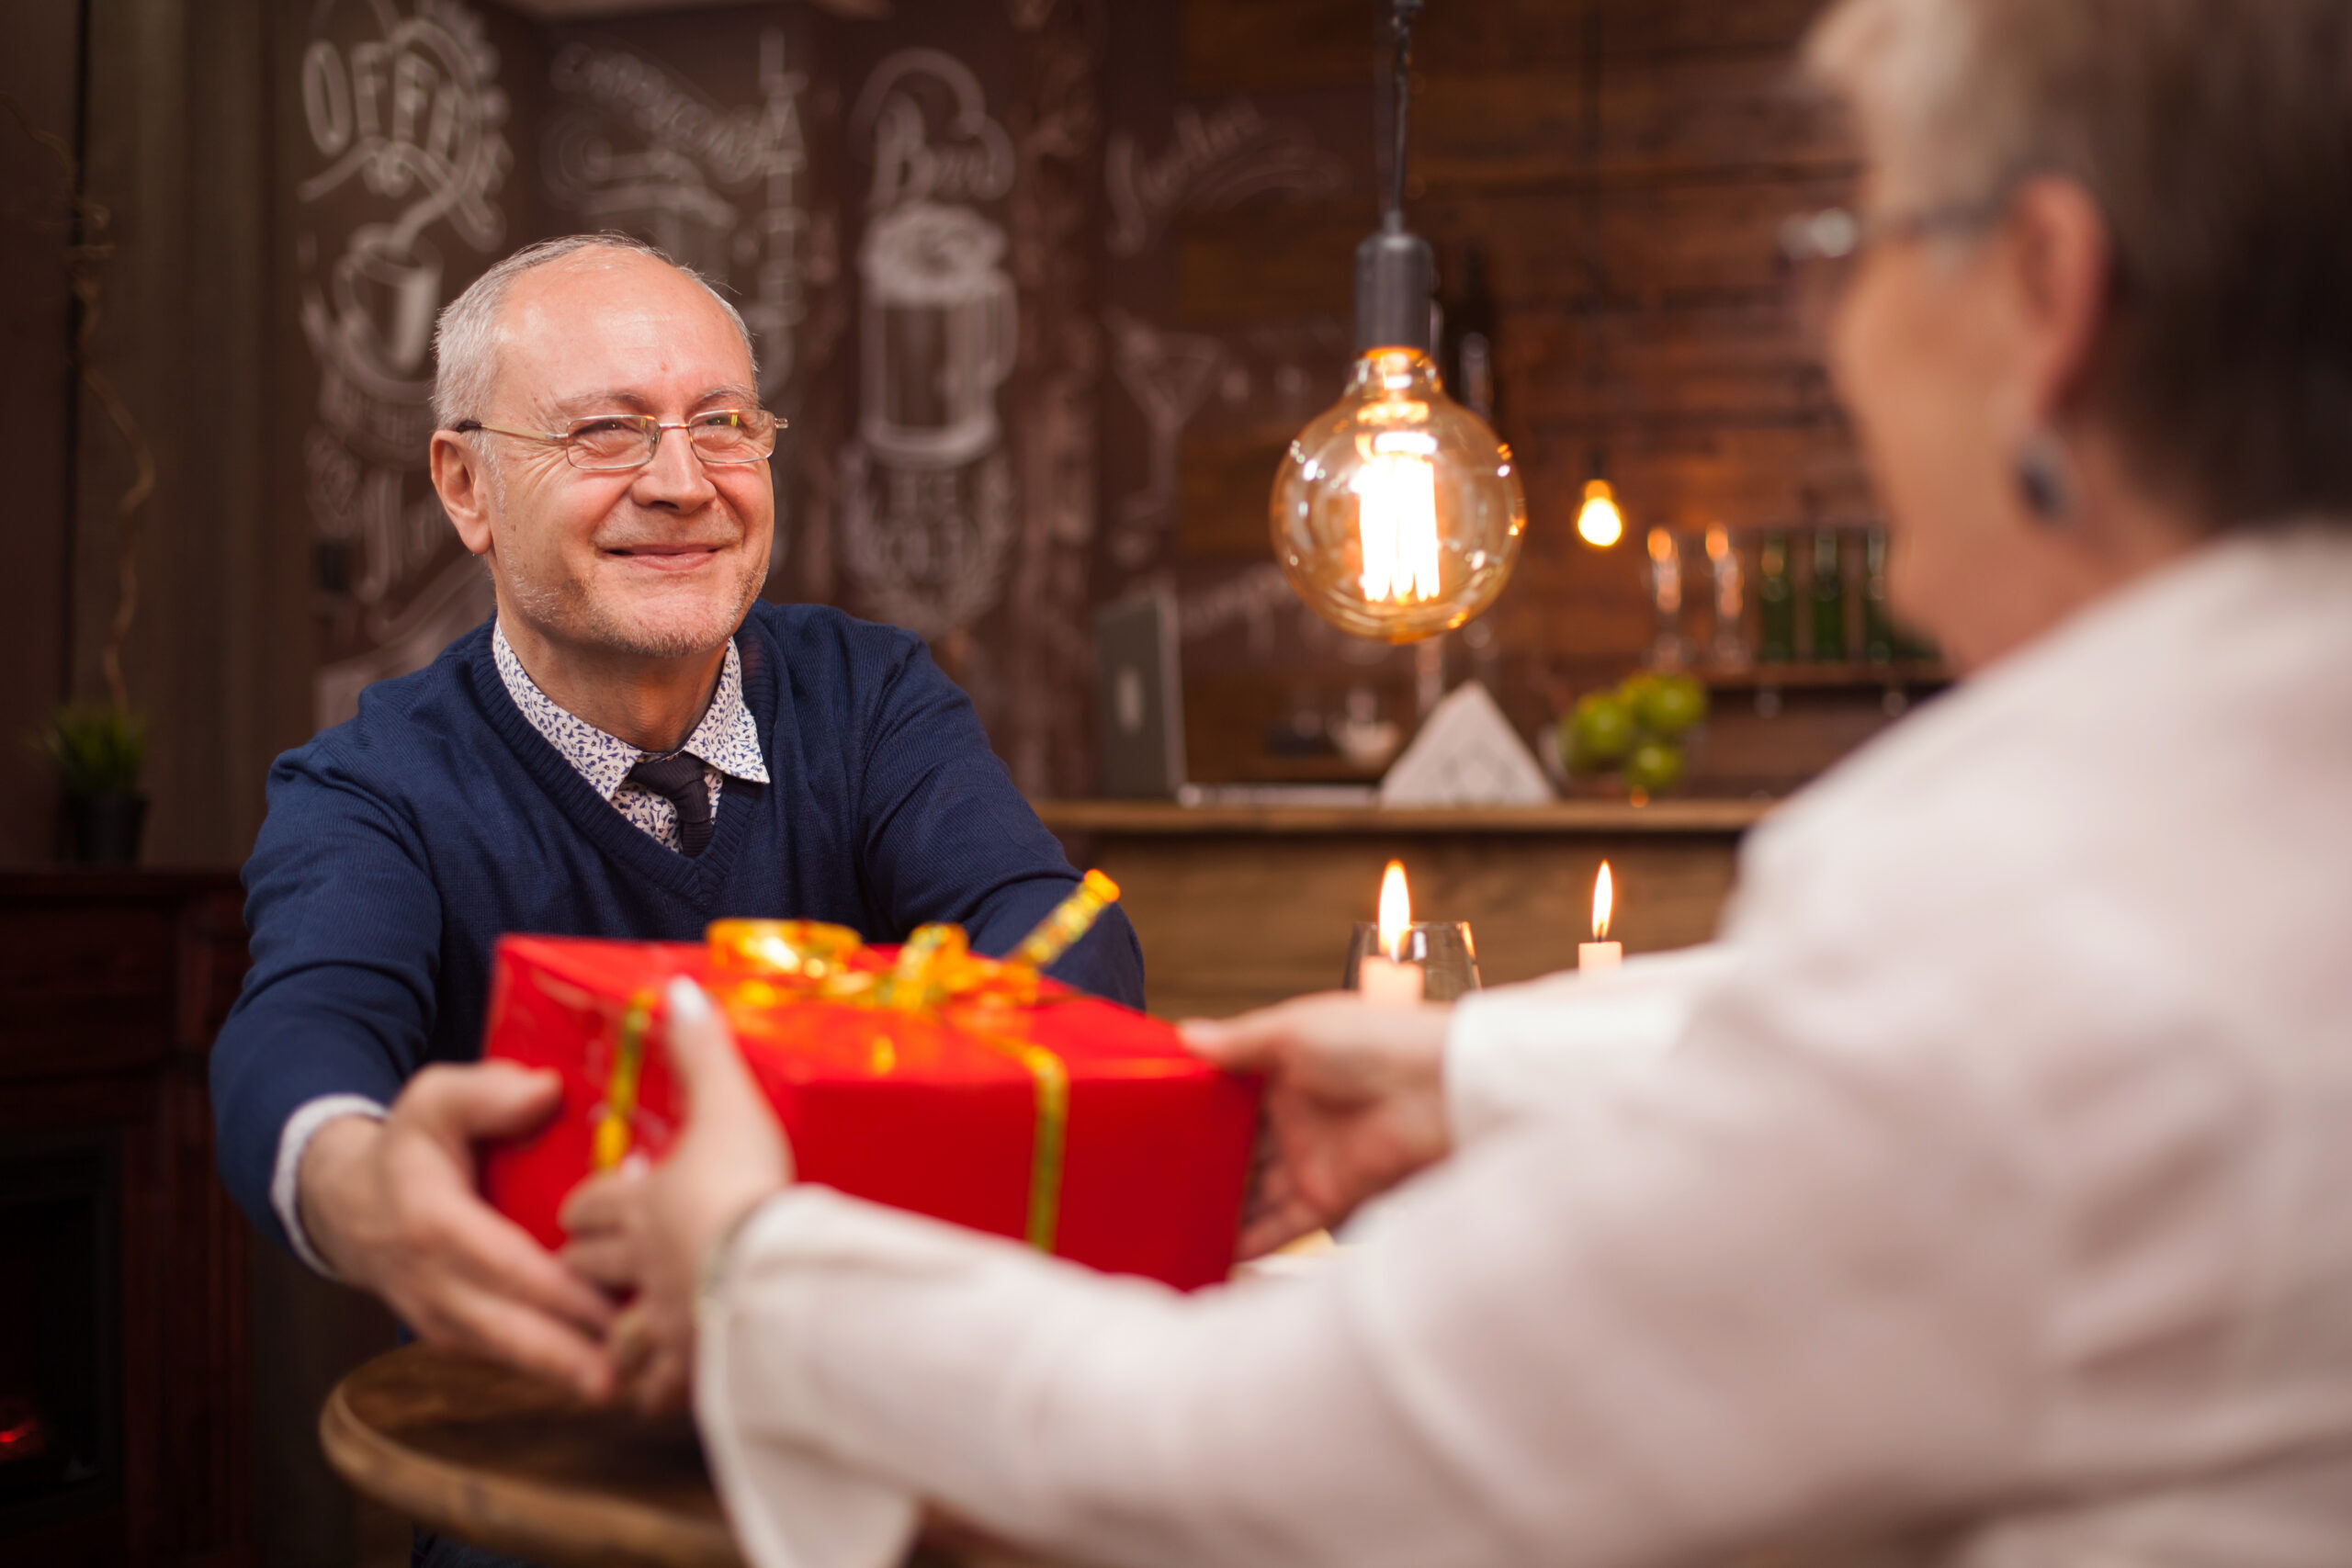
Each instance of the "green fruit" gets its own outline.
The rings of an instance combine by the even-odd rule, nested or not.
[[[1662,794],[1680,780],[1685,767],[1684,754],[1679,747],[1669,741],[1657,739],[1645,739],[1634,748],[1623,767],[1623,780],[1629,790],[1647,795]]]
[[[1704,720],[1709,707],[1706,691],[1700,682],[1687,673],[1668,673],[1654,677],[1641,694],[1634,716],[1641,727],[1660,736],[1679,736]]]
[[[1564,756],[1574,772],[1601,772],[1624,758],[1635,741],[1635,721],[1630,709],[1610,693],[1590,693],[1579,701],[1565,724]]]
[[[1624,679],[1616,689],[1617,699],[1623,704],[1637,725],[1642,723],[1641,714],[1661,677],[1654,671],[1641,670]]]

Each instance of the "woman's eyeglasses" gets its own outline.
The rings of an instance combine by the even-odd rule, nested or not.
[[[1842,207],[1792,216],[1781,225],[1778,239],[1783,288],[1792,316],[1809,342],[1818,346],[1825,341],[1829,320],[1864,253],[1874,246],[1972,232],[1989,224],[2007,202],[2006,193],[1995,198],[1889,215],[1860,214]]]
[[[683,422],[664,423],[647,415],[599,415],[575,420],[562,432],[525,431],[467,419],[449,427],[459,434],[478,430],[559,446],[573,468],[600,472],[632,470],[652,463],[665,431],[683,430],[698,458],[707,465],[739,465],[758,462],[771,456],[786,421],[761,409],[726,409],[697,414]]]

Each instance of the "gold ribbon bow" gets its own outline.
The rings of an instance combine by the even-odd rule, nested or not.
[[[887,971],[861,963],[863,940],[850,928],[816,921],[730,919],[711,923],[705,934],[714,976],[732,1000],[755,1009],[812,999],[933,1016],[952,1010],[956,1025],[970,1038],[1015,1060],[1031,1077],[1035,1109],[1025,1239],[1040,1251],[1051,1252],[1057,1233],[1068,1126],[1069,1081],[1067,1065],[1054,1050],[1012,1032],[1014,1011],[1036,1005],[1039,972],[1060,957],[1120,895],[1116,885],[1100,871],[1089,871],[1079,887],[1032,931],[1003,962],[971,953],[962,927],[937,923],[916,929]],[[598,1109],[594,1147],[595,1169],[610,1169],[626,1157],[651,1008],[651,993],[639,993],[624,1015],[604,1105]]]

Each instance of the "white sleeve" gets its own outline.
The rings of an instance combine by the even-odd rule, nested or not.
[[[361,1095],[343,1093],[322,1096],[305,1102],[289,1117],[282,1130],[271,1181],[270,1201],[295,1253],[311,1269],[330,1280],[340,1278],[312,1245],[302,1224],[300,1208],[299,1177],[301,1160],[312,1138],[330,1122],[345,1115],[360,1115],[381,1122],[389,1112],[382,1104]]]
[[[1731,972],[1735,961],[1729,949],[1713,943],[1630,959],[1619,968],[1588,976],[1571,970],[1527,983],[1474,993],[1457,1002],[1447,1039],[1443,1069],[1449,1117],[1456,1145],[1465,1145],[1512,1122],[1558,1106],[1563,1099],[1587,1090],[1600,1077],[1640,1068],[1655,1061],[1682,1034],[1701,997]]]
[[[757,1568],[881,1568],[903,1539],[911,1495],[1048,1555],[1156,1568],[1487,1568],[1569,1560],[1597,1565],[1715,1558],[1834,1510],[1859,1528],[1981,1498],[2032,1456],[2041,1328],[2027,1309],[2044,1282],[2034,1218],[2047,1211],[1996,1139],[2001,1124],[1964,1086],[1888,1061],[1713,1049],[1718,1040],[1597,1085],[1561,1113],[1488,1138],[1406,1190],[1378,1236],[1315,1276],[1179,1293],[1038,1258],[1023,1248],[807,1187],[771,1200],[733,1247],[702,1324],[698,1416],[729,1517]],[[867,1477],[829,1504],[827,1478]]]

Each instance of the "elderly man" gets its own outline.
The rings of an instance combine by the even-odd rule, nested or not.
[[[980,950],[1003,951],[1070,890],[1076,874],[994,758],[970,705],[913,637],[821,608],[761,603],[772,542],[774,417],[759,408],[749,337],[732,307],[651,247],[611,236],[548,241],[507,258],[449,306],[441,321],[431,472],[445,510],[495,582],[496,615],[419,672],[370,689],[356,717],[279,759],[269,781],[269,812],[245,874],[254,968],[211,1060],[223,1175],[254,1221],[319,1269],[375,1292],[425,1339],[505,1357],[597,1393],[610,1386],[606,1297],[481,1202],[473,1189],[472,1142],[527,1131],[553,1109],[554,1082],[477,1057],[493,942],[504,931],[688,941],[722,916],[813,918],[893,941],[922,921],[962,922]],[[1131,1004],[1141,1001],[1141,961],[1130,928],[1113,917],[1065,957],[1059,977]]]

